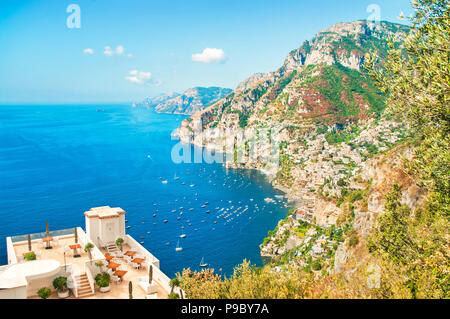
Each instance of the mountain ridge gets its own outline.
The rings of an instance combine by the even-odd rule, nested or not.
[[[368,160],[375,155],[390,149],[406,137],[406,127],[399,121],[389,118],[384,111],[384,97],[370,78],[361,71],[365,55],[375,51],[381,64],[388,51],[387,38],[396,37],[395,44],[400,48],[410,29],[406,26],[385,22],[374,24],[364,21],[357,21],[352,23],[339,23],[318,33],[312,40],[306,41],[298,48],[290,52],[281,67],[273,72],[249,77],[240,84],[238,88],[221,100],[184,120],[174,134],[183,142],[234,155],[226,157],[225,166],[233,168],[257,169],[265,173],[275,187],[282,189],[298,208],[309,213],[310,221],[322,227],[335,223],[342,213],[338,200],[346,192],[345,180],[363,170]],[[275,139],[279,148],[274,156],[269,141],[261,141],[261,151],[253,158],[250,150],[252,141],[259,141],[265,136]]]
[[[141,102],[133,105],[136,107],[141,107],[154,108],[157,112],[162,113],[184,114],[189,115],[200,111],[216,102],[232,92],[231,89],[213,86],[211,87],[194,87],[186,90],[182,93],[178,93],[174,92],[157,96],[152,98],[148,98]]]

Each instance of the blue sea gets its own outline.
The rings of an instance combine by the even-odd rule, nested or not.
[[[226,169],[219,163],[173,163],[171,155],[172,149],[179,141],[171,139],[171,134],[185,117],[181,115],[159,114],[151,110],[123,105],[28,105],[0,106],[0,264],[7,263],[5,237],[45,231],[45,221],[54,230],[80,226],[85,229],[84,212],[93,207],[108,205],[122,207],[126,212],[128,232],[160,260],[161,269],[171,277],[184,268],[198,269],[202,258],[218,273],[230,275],[234,266],[246,259],[257,265],[263,265],[258,248],[263,239],[288,212],[287,204],[272,187],[263,175],[255,171]],[[264,198],[273,198],[277,203],[267,203]],[[178,241],[183,250],[175,252]],[[186,238],[180,238],[181,233],[186,234]]]

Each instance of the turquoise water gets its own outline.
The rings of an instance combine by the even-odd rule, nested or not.
[[[0,264],[7,264],[5,237],[45,231],[45,223],[48,219],[51,229],[64,229],[76,226],[85,227],[83,212],[93,207],[106,205],[122,207],[127,213],[127,232],[140,242],[160,260],[162,270],[171,276],[185,268],[198,269],[201,258],[218,272],[229,275],[233,267],[246,259],[260,266],[259,245],[267,234],[288,211],[283,200],[274,197],[277,193],[259,172],[244,170],[227,170],[219,163],[209,164],[174,163],[171,158],[172,147],[179,142],[171,139],[170,135],[186,116],[159,114],[149,110],[121,105],[53,105],[49,106],[0,106],[0,208]],[[267,196],[277,200],[276,204],[263,201]],[[183,248],[181,252],[174,251],[178,241]],[[183,232],[187,238],[178,238]]]

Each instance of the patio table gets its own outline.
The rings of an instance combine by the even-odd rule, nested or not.
[[[46,243],[46,249],[50,249],[52,248],[50,244],[51,241],[53,241],[53,237],[44,237],[46,238],[42,238],[42,241]]]
[[[115,272],[116,268],[117,268],[121,265],[119,264],[114,262],[110,262],[107,266],[109,268],[113,269]]]
[[[105,255],[106,262],[107,260],[108,262],[114,258],[114,256],[109,255]]]
[[[119,277],[122,282],[123,280],[123,276],[128,272],[124,270],[118,270],[114,272],[114,276],[115,275]]]
[[[141,267],[143,262],[145,262],[145,259],[141,258],[136,258],[132,260],[132,262],[136,263],[140,266],[138,267]]]
[[[72,244],[74,245],[69,245],[69,248],[74,250],[74,254],[73,257],[76,258],[81,257],[81,255],[77,254],[77,249],[81,248],[81,245],[79,244]]]
[[[137,252],[135,251],[128,251],[124,254],[131,257],[134,257],[132,256],[136,255]]]

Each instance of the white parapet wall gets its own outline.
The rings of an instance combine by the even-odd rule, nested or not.
[[[158,259],[153,255],[144,247],[135,240],[132,236],[128,235],[126,235],[124,239],[125,239],[125,243],[127,244],[134,250],[140,254],[142,254],[146,256],[146,260],[150,262],[155,266],[158,268],[160,267],[160,263]]]
[[[147,260],[153,264],[153,279],[157,282],[169,293],[171,289],[170,284],[170,278],[160,270],[160,261],[145,248],[140,244],[130,235],[125,235],[125,241],[132,249],[145,256]]]
[[[89,237],[84,231],[81,227],[77,227],[77,231],[78,237],[83,250],[87,243],[91,243],[95,246],[94,247],[91,251],[92,258],[93,260],[97,260],[104,259],[104,256],[97,246],[93,240],[89,238]]]
[[[16,256],[13,244],[11,237],[7,237],[6,239],[7,251],[8,263],[9,265],[14,264],[15,264],[19,261],[17,261],[17,256]]]

